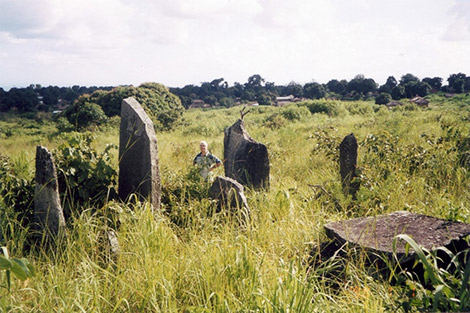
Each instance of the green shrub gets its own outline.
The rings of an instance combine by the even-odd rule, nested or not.
[[[310,116],[310,113],[308,109],[302,106],[301,107],[294,105],[292,105],[282,109],[280,114],[286,119],[289,121],[299,121],[306,117]]]
[[[381,93],[380,95],[375,98],[375,104],[382,105],[384,105],[392,101],[392,98],[390,94],[388,93]]]
[[[5,212],[6,216],[17,219],[22,225],[26,227],[33,221],[34,215],[34,178],[22,175],[22,166],[19,165],[20,162],[15,162],[8,157],[0,154],[0,195],[7,208],[8,212]]]
[[[274,114],[269,115],[265,120],[263,124],[266,127],[273,129],[278,129],[285,126],[287,123],[287,122],[286,118],[282,115],[278,113],[274,113]]]
[[[298,106],[306,106],[312,114],[319,113],[323,113],[327,114],[331,117],[343,116],[343,115],[347,114],[347,110],[344,107],[341,102],[337,101],[325,100],[313,100],[299,103]]]
[[[99,105],[92,102],[78,102],[71,106],[65,111],[65,115],[70,124],[74,126],[76,130],[82,131],[92,126],[98,126],[106,122],[108,118],[104,113],[102,109]]]
[[[90,95],[84,95],[78,98],[69,110],[74,111],[88,103],[92,103],[101,107],[105,115],[109,117],[120,115],[120,111],[122,100],[128,97],[134,97],[142,106],[154,123],[156,128],[162,130],[167,130],[173,128],[181,118],[184,111],[184,109],[179,98],[173,94],[169,92],[168,88],[158,83],[145,83],[137,87],[132,86],[126,87],[117,87],[108,92],[101,90],[96,91]],[[75,119],[69,118],[67,114],[68,119],[72,124],[76,125]]]
[[[75,128],[68,120],[67,118],[62,116],[63,117],[59,117],[56,121],[56,126],[59,132],[69,132],[74,130]]]
[[[370,102],[358,101],[354,102],[344,102],[343,104],[345,108],[350,114],[355,115],[361,115],[366,116],[370,115],[374,113],[375,106]]]
[[[113,145],[107,145],[103,152],[99,153],[92,147],[94,137],[89,134],[74,134],[69,136],[67,141],[61,145],[53,152],[57,166],[59,189],[63,203],[65,203],[64,212],[69,217],[71,208],[82,208],[86,204],[92,204],[96,207],[102,206],[107,201],[116,197],[117,193],[117,173],[112,164],[112,157],[111,150],[118,148]]]
[[[401,299],[398,300],[398,305],[402,307],[406,312],[418,310],[420,311],[447,312],[467,312],[470,308],[470,262],[468,262],[468,250],[455,254],[442,246],[432,253],[419,245],[409,236],[404,234],[396,236],[394,243],[395,248],[397,239],[404,240],[408,246],[416,253],[417,257],[414,267],[421,265],[424,270],[424,282],[417,281],[413,274],[409,272],[402,271],[398,273],[396,278],[401,287]],[[439,257],[436,252],[443,254],[446,259],[451,260],[446,264],[441,266],[443,256]]]

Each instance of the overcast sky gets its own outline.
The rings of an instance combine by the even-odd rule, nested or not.
[[[440,76],[446,80],[449,74],[463,72],[470,76],[470,0],[94,0],[0,0],[0,86],[5,88],[26,86],[32,83],[63,86],[80,85],[111,85],[138,84],[149,81],[159,82],[169,86],[184,86],[223,77],[231,84],[236,81],[244,83],[251,74],[259,74],[269,81],[284,85],[292,81],[302,83],[314,81],[325,83],[332,79],[352,79],[357,73],[373,78],[382,85],[390,74],[398,79],[402,74],[411,73],[421,78],[428,76]]]

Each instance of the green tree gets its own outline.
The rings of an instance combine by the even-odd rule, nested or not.
[[[442,86],[442,78],[438,77],[430,78],[431,77],[426,77],[422,79],[422,82],[428,83],[431,87],[432,89],[436,90],[440,90],[440,89]]]
[[[88,128],[92,126],[97,126],[102,124],[106,122],[108,118],[107,117],[100,106],[96,103],[84,101],[85,102],[78,102],[74,105],[70,107],[66,110],[65,115],[70,124],[74,125],[77,130],[83,130]]]
[[[274,94],[266,92],[264,93],[260,93],[262,94],[258,95],[257,99],[256,99],[259,105],[272,105],[275,99],[276,98]]]
[[[405,89],[403,86],[399,85],[392,88],[391,93],[392,99],[397,100],[399,100],[405,97]]]
[[[388,93],[381,93],[380,95],[375,98],[375,103],[381,105],[389,103],[392,99],[391,95]]]
[[[219,105],[225,107],[232,107],[234,103],[233,99],[228,97],[226,97],[222,98],[219,102]]]
[[[182,116],[184,109],[179,98],[175,95],[169,92],[168,88],[158,83],[145,83],[137,87],[132,86],[122,87],[117,87],[109,91],[98,90],[89,95],[84,95],[78,98],[73,106],[79,106],[85,103],[93,103],[99,105],[103,110],[106,116],[110,117],[120,115],[120,109],[122,100],[128,97],[134,97],[143,107],[158,129],[170,129]],[[69,120],[73,125],[75,122]]]
[[[451,74],[447,80],[450,88],[452,92],[459,93],[464,93],[466,89],[469,90],[470,88],[466,88],[466,74],[462,73],[457,73],[459,74]]]
[[[329,90],[329,91],[342,95],[344,95],[346,91],[347,83],[349,83],[345,80],[337,81],[339,80],[334,79],[332,80],[331,80],[326,84]]]
[[[398,83],[394,76],[389,76],[386,81],[385,85],[389,86],[392,90],[396,85],[397,87]]]
[[[419,78],[414,75],[410,73],[406,73],[408,74],[403,75],[400,80],[400,85],[404,85],[410,82],[418,82],[420,81]]]
[[[326,90],[323,85],[320,84],[315,82],[311,82],[313,83],[308,83],[304,85],[303,89],[303,93],[305,97],[312,99],[319,99],[325,97],[326,93]]]
[[[302,85],[297,83],[293,81],[291,81],[286,87],[284,91],[286,95],[293,95],[293,96],[298,98],[303,96],[303,89]]]

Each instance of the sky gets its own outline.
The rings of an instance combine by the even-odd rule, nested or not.
[[[374,79],[381,85],[392,74],[398,79],[408,72],[421,78],[438,76],[446,79],[451,73],[463,72],[470,76],[470,0],[172,0],[0,0],[0,86],[5,89],[33,84],[67,86],[77,85],[96,86],[138,85],[144,82],[158,82],[173,87],[210,81],[217,78],[224,78],[229,84],[246,82],[250,75],[259,74],[268,81],[281,85],[291,82],[305,83],[313,81],[325,83],[332,79],[351,79],[359,73]]]

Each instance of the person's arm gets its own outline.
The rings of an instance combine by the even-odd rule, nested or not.
[[[223,164],[220,159],[219,160],[216,156],[212,155],[212,159],[215,163],[209,168],[209,171],[211,171],[216,168],[222,165]]]

